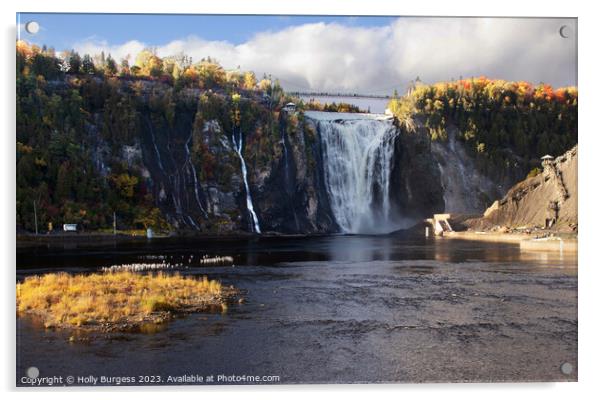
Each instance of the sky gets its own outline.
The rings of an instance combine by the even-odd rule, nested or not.
[[[254,16],[186,15],[50,14],[21,13],[17,15],[17,30],[19,38],[40,45],[45,44],[59,51],[74,49],[83,54],[110,53],[116,60],[129,56],[134,59],[136,54],[146,47],[155,47],[159,56],[168,56],[183,52],[198,61],[207,56],[216,59],[227,69],[252,70],[260,77],[266,74],[278,78],[286,90],[391,94],[393,90],[404,91],[408,84],[418,76],[425,83],[483,75],[491,78],[551,83],[555,87],[577,85],[577,19],[515,18],[459,18],[332,16]],[[35,35],[27,33],[23,25],[30,21],[38,22],[41,30]],[[567,26],[563,31],[568,38],[560,36],[561,26]]]

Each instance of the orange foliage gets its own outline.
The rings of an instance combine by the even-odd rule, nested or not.
[[[460,89],[471,92],[479,92],[484,91],[492,98],[503,100],[507,103],[512,102],[512,97],[509,97],[509,92],[515,93],[518,97],[530,102],[533,99],[543,101],[565,103],[577,98],[578,94],[576,87],[570,87],[554,89],[550,84],[542,84],[535,87],[530,83],[524,81],[510,82],[502,80],[494,80],[480,75],[478,78],[464,79],[448,82],[439,82],[430,86],[434,89],[435,98],[442,97],[448,90],[457,91]]]
[[[28,43],[22,40],[18,40],[16,44],[16,49],[18,53],[22,54],[25,58],[29,58],[33,55],[33,51],[31,47],[28,44]]]

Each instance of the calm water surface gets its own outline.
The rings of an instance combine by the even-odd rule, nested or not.
[[[85,272],[116,264],[135,262],[157,262],[157,256],[173,263],[184,263],[187,268],[180,273],[209,277],[244,290],[246,303],[229,307],[226,314],[196,314],[174,320],[157,331],[145,333],[87,334],[43,329],[35,320],[20,317],[17,322],[17,385],[30,366],[38,367],[41,376],[90,376],[124,377],[157,376],[166,384],[169,376],[198,375],[278,376],[280,383],[431,382],[436,381],[556,381],[577,380],[577,257],[552,253],[521,253],[517,245],[434,239],[406,239],[388,236],[331,236],[327,237],[208,240],[168,240],[89,247],[19,249],[17,256],[17,278],[54,271]],[[202,267],[197,262],[202,255],[232,255],[235,260],[234,266]],[[562,373],[560,366],[568,361],[574,368],[568,375]]]

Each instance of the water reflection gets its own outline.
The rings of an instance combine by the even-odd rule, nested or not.
[[[149,258],[161,260],[187,268],[206,268],[197,261],[204,256],[232,256],[236,266],[269,266],[293,262],[358,262],[426,259],[448,263],[475,260],[494,262],[524,262],[553,266],[576,267],[578,257],[574,253],[522,251],[517,244],[501,243],[491,243],[440,238],[404,238],[396,236],[341,235],[334,236],[295,238],[284,237],[240,239],[162,239],[146,242],[118,243],[107,247],[78,244],[75,248],[60,248],[52,247],[22,248],[17,251],[17,275],[62,270],[77,272],[89,271],[116,264],[147,262]]]
[[[534,381],[567,379],[554,366],[568,361],[577,366],[577,302],[576,255],[523,251],[516,245],[432,238],[360,235],[299,238],[153,240],[149,243],[125,243],[102,247],[80,246],[70,250],[51,248],[20,250],[17,258],[18,276],[61,270],[73,272],[96,271],[99,267],[121,263],[162,260],[187,264],[183,274],[205,275],[244,291],[245,303],[230,305],[225,313],[201,313],[175,319],[156,330],[92,335],[92,340],[62,330],[47,330],[26,317],[17,319],[17,371],[24,371],[33,364],[49,374],[72,375],[148,375],[213,374],[217,371],[229,374],[282,375],[282,383],[448,380],[510,380],[521,379]],[[201,266],[197,261],[203,255],[233,255],[236,266]]]
[[[365,262],[375,260],[381,261],[383,260],[387,261],[390,260],[394,252],[393,238],[386,236],[348,236],[343,238],[333,238],[327,242],[326,249],[329,261],[340,261]]]

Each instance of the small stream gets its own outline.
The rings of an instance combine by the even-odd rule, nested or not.
[[[246,205],[249,213],[252,219],[252,225],[254,233],[261,233],[258,219],[254,209],[252,198],[248,182],[247,175],[247,169],[245,160],[243,156],[243,136],[242,132],[239,132],[238,142],[237,140],[236,142],[234,132],[232,135],[232,143],[235,150],[240,160],[241,164],[241,170],[245,188],[246,198]]]

